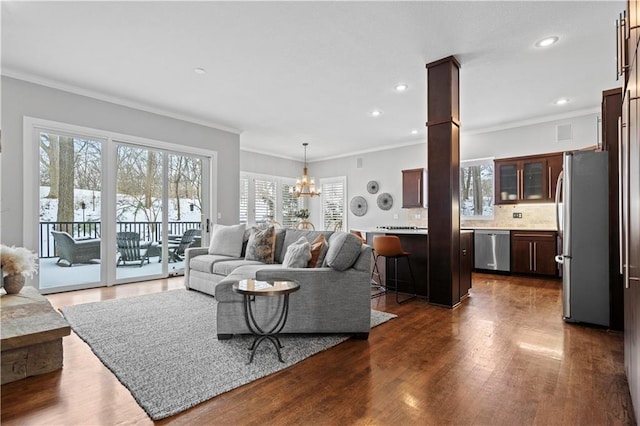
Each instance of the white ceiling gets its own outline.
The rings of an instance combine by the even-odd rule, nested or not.
[[[303,141],[309,142],[309,161],[425,140],[426,104],[426,64],[453,54],[460,61],[461,134],[555,116],[598,110],[602,90],[621,85],[615,78],[615,20],[626,5],[624,1],[514,2],[67,2],[2,2],[2,74],[68,89],[241,132],[241,148],[301,159]],[[558,35],[561,41],[547,50],[534,47],[534,43],[547,35]],[[396,93],[393,87],[401,81],[410,85],[405,93]],[[562,96],[571,100],[562,108],[552,103]],[[374,120],[368,113],[378,107],[384,114]],[[208,70],[203,76],[193,72],[196,66]],[[420,130],[418,136],[409,134],[412,129]]]

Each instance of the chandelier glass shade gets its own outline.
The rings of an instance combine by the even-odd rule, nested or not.
[[[314,179],[308,177],[307,161],[306,156],[306,151],[308,144],[306,142],[302,144],[304,148],[304,164],[303,173],[302,177],[297,179],[295,187],[290,187],[290,193],[295,197],[311,197],[318,196],[322,193],[316,191],[315,183]]]

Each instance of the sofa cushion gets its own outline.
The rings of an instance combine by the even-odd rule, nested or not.
[[[190,269],[202,272],[209,273],[213,273],[213,268],[216,263],[228,261],[238,260],[242,260],[241,258],[221,255],[212,255],[208,254],[206,255],[201,255],[194,257],[189,260],[189,265]]]
[[[245,229],[245,224],[241,224],[229,226],[215,224],[212,229],[211,238],[211,242],[209,248],[208,253],[212,255],[223,255],[235,257],[240,257],[242,251],[243,237]]]
[[[324,261],[328,248],[328,244],[324,236],[320,234],[311,244],[311,257],[307,265],[308,269],[309,268],[321,267]]]
[[[241,259],[234,259],[215,263],[213,266],[213,273],[226,276],[230,274],[239,267],[247,265],[263,265],[263,263],[258,261],[249,260]]]
[[[253,229],[249,238],[246,250],[245,260],[249,260],[258,261],[263,263],[270,264],[274,262],[275,234],[275,229],[272,225],[265,229],[261,230],[257,229]]]
[[[218,283],[220,284],[215,287],[215,296],[218,302],[235,301],[241,301],[242,297],[241,295],[232,291],[232,283],[245,279],[255,279],[258,271],[269,269],[282,269],[282,264],[272,264],[268,265],[262,264],[256,264],[254,265],[248,265],[240,266]]]
[[[304,237],[300,237],[296,242],[289,245],[286,252],[282,266],[288,268],[301,268],[306,267],[311,257],[311,247],[309,241]]]
[[[338,271],[344,271],[352,266],[360,254],[362,243],[360,239],[353,234],[345,232],[335,232],[329,239],[329,246],[325,260],[326,265]]]

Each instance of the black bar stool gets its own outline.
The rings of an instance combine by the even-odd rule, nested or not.
[[[396,296],[396,302],[400,304],[416,297],[416,285],[409,257],[410,253],[403,250],[399,237],[386,235],[376,235],[373,240],[374,265],[371,276],[371,282],[377,284],[376,287],[382,288],[382,291],[373,295],[371,298],[381,296],[391,290],[395,292]],[[413,293],[407,298],[403,300],[399,300],[398,293],[398,282],[401,281],[409,282],[406,280],[398,280],[398,258],[406,258],[411,278],[411,282],[413,287]],[[382,284],[377,263],[378,257],[384,257],[388,259],[394,259],[394,271],[393,284],[389,286],[390,280],[387,275],[385,285]],[[378,281],[374,281],[374,276],[378,276]]]

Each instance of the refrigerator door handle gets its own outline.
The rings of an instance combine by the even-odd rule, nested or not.
[[[559,236],[562,237],[563,231],[561,224],[560,215],[560,203],[561,193],[563,182],[563,171],[561,171],[559,175],[556,183],[555,204],[556,220],[556,224]]]
[[[622,276],[624,273],[624,240],[625,236],[623,228],[624,228],[623,200],[624,178],[625,167],[623,162],[625,157],[623,153],[625,142],[623,139],[623,127],[625,127],[622,121],[622,117],[618,117],[618,140],[620,143],[618,150],[618,213],[619,261],[619,272]]]

